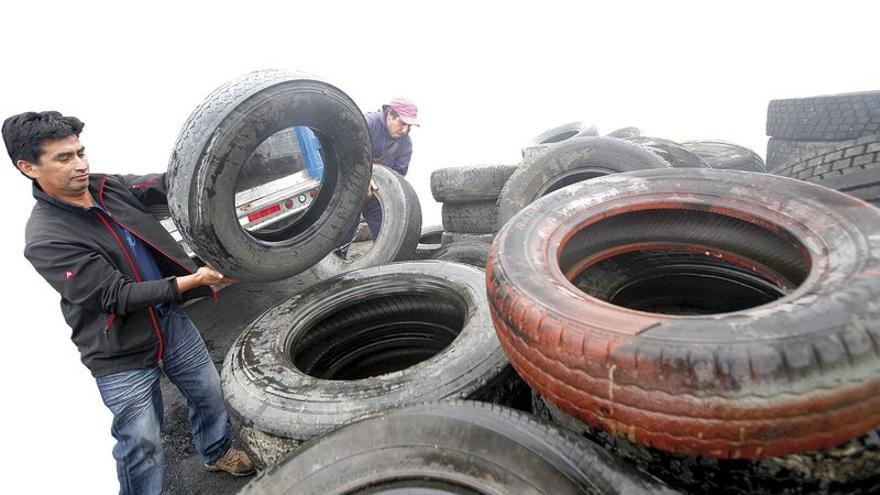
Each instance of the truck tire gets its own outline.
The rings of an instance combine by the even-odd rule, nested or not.
[[[374,266],[384,265],[395,261],[412,259],[418,244],[422,222],[420,204],[416,193],[408,181],[397,173],[382,165],[374,165],[373,170],[373,179],[378,188],[374,193],[382,208],[382,223],[378,237],[373,242],[373,246],[361,256],[356,258],[342,258],[333,251],[308,271],[317,279],[322,280],[343,272]]]
[[[880,337],[880,276],[880,209],[825,187],[766,174],[704,169],[656,169],[604,177],[565,188],[527,207],[498,233],[487,263],[487,291],[498,336],[514,367],[535,391],[586,423],[660,450],[717,458],[763,458],[831,448],[880,425],[880,356],[875,345]],[[650,256],[666,256],[666,262],[649,264]]]
[[[299,494],[304,495],[337,495],[353,493],[463,493],[461,486],[469,487],[466,493],[530,494],[564,495],[573,494],[670,494],[675,492],[622,463],[594,444],[572,433],[535,420],[531,416],[489,404],[467,401],[451,401],[412,406],[392,411],[347,426],[308,444],[249,483],[242,491],[243,495]]]
[[[641,136],[643,134],[639,128],[630,126],[618,129],[607,134],[606,136],[621,139],[629,140],[629,139]]]
[[[443,203],[441,213],[444,230],[457,232],[483,234],[494,233],[497,229],[496,224],[497,220],[496,205],[496,199],[491,200],[477,201],[462,203]]]
[[[441,236],[441,246],[447,246],[454,243],[467,242],[481,242],[490,244],[494,241],[495,233],[481,234],[468,233],[444,231]]]
[[[680,144],[673,141],[661,138],[640,136],[625,139],[627,140],[647,147],[659,155],[670,164],[673,168],[711,168],[705,160],[695,153]]]
[[[801,98],[773,100],[768,104],[767,135],[777,138],[810,141],[829,141],[855,139],[874,134],[880,134],[880,90],[862,92]]]
[[[427,259],[432,259],[442,246],[442,236],[444,229],[442,225],[431,225],[422,229],[417,247],[413,257],[414,260]]]
[[[671,168],[669,164],[659,156],[645,147],[614,138],[598,137],[586,137],[568,140],[549,149],[543,153],[525,161],[509,179],[502,191],[498,201],[498,228],[502,226],[520,210],[537,199],[562,187],[582,181],[615,173],[652,168]]]
[[[839,148],[846,148],[855,144],[855,140],[837,141],[801,141],[787,140],[775,138],[769,138],[767,146],[767,152],[766,167],[768,171],[772,171],[806,160],[815,156],[829,153]]]
[[[598,131],[596,127],[592,125],[587,125],[582,122],[571,122],[547,130],[531,138],[522,150],[522,156],[525,159],[542,152],[556,144],[570,139],[579,137],[598,136]]]
[[[306,74],[274,70],[250,72],[228,82],[214,91],[193,111],[180,132],[168,166],[168,203],[179,232],[200,258],[223,273],[243,281],[267,281],[281,279],[301,272],[325,256],[356,221],[370,177],[370,141],[365,119],[356,104],[341,90]],[[296,125],[309,126],[321,139],[325,165],[322,187],[310,207],[299,220],[267,237],[258,232],[248,233],[239,226],[234,210],[234,190],[239,171],[258,144],[279,130]]]
[[[818,184],[838,190],[876,205],[880,206],[880,135],[875,135],[844,142],[843,146],[798,162],[785,165],[771,172],[775,174],[798,179]]]
[[[438,260],[462,263],[481,268],[485,268],[489,250],[492,247],[490,243],[471,241],[464,241],[449,244],[441,248],[435,257]]]
[[[767,171],[764,161],[752,150],[736,144],[718,140],[709,141],[703,140],[699,141],[687,141],[681,143],[685,148],[695,153],[707,163],[711,169],[728,169],[761,172]]]
[[[434,198],[437,202],[468,202],[490,200],[496,200],[508,178],[516,169],[517,165],[482,165],[478,166],[462,166],[439,169],[432,172],[430,180],[431,191]]]
[[[393,264],[349,272],[316,285],[264,313],[241,333],[228,353],[220,376],[230,415],[247,450],[258,465],[268,465],[303,441],[329,432],[342,425],[387,409],[429,401],[457,398],[501,400],[512,372],[494,333],[486,304],[484,271],[466,265],[431,261],[418,261]]]
[[[872,487],[880,487],[880,437],[875,429],[834,449],[763,459],[714,459],[688,456],[662,451],[630,442],[626,438],[611,435],[564,413],[559,407],[533,393],[532,406],[538,416],[559,426],[578,433],[644,473],[648,473],[675,487],[691,493],[707,493],[731,495],[773,495],[783,493],[844,493],[853,495],[873,492]]]

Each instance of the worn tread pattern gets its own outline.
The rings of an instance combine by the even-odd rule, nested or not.
[[[880,135],[872,135],[853,140],[842,142],[841,146],[800,161],[782,166],[772,171],[773,174],[811,182],[835,189],[880,206]]]
[[[678,143],[667,139],[643,136],[636,136],[632,137],[624,138],[628,141],[636,143],[649,148],[659,155],[673,167],[678,168],[712,168],[706,161],[697,154]]]
[[[483,242],[473,241],[463,241],[445,245],[440,249],[435,257],[437,260],[458,262],[467,264],[481,268],[485,268],[489,250],[491,248],[491,244]]]
[[[864,92],[801,98],[772,100],[769,104],[766,131],[768,136],[777,138],[812,141],[856,139],[868,135],[880,133],[880,91],[869,91]]]
[[[763,159],[752,150],[737,144],[719,140],[695,140],[682,142],[683,146],[697,154],[713,169],[727,169],[760,172],[768,172]]]
[[[493,242],[496,234],[494,233],[479,234],[449,231],[444,231],[441,235],[441,245],[446,246],[454,243],[465,242],[482,242],[490,244]]]
[[[856,140],[832,141],[806,141],[788,140],[771,137],[768,141],[767,150],[766,166],[769,171],[776,170],[786,166],[806,160],[815,156],[829,153],[839,148],[845,148],[851,146]]]
[[[487,201],[476,201],[464,203],[443,203],[441,210],[442,223],[445,230],[466,233],[486,234],[497,232],[497,212],[496,199]]]
[[[431,173],[430,182],[431,191],[435,200],[442,203],[449,202],[469,202],[489,200],[496,200],[508,178],[517,169],[517,165],[478,165],[476,166],[461,166],[438,169]]]

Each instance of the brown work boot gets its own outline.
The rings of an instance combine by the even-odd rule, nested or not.
[[[255,473],[255,469],[251,460],[246,453],[231,446],[222,457],[212,465],[205,464],[205,468],[209,471],[223,471],[236,476],[247,476]]]

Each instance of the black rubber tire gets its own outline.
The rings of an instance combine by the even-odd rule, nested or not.
[[[193,111],[180,132],[168,166],[168,203],[179,232],[200,258],[223,273],[243,281],[267,281],[281,279],[303,271],[326,255],[357,220],[371,172],[369,135],[364,117],[357,105],[342,91],[310,75],[274,70],[264,70],[246,74],[223,85],[212,93]],[[308,210],[296,221],[270,239],[259,233],[249,234],[241,228],[234,213],[234,189],[241,167],[259,144],[277,131],[295,125],[310,126],[321,141],[325,166],[321,189]]]
[[[494,241],[495,233],[481,234],[468,233],[444,231],[441,236],[441,245],[444,246],[450,245],[454,243],[467,242],[482,242],[490,244]]]
[[[766,167],[768,171],[776,170],[786,166],[806,160],[815,156],[829,153],[839,148],[844,148],[852,146],[856,140],[836,141],[799,141],[770,138],[767,145],[767,150]]]
[[[414,406],[388,412],[345,427],[306,445],[277,465],[257,477],[242,490],[242,495],[274,495],[278,494],[331,495],[355,493],[394,493],[399,494],[458,493],[529,494],[565,495],[570,494],[664,494],[677,493],[619,461],[598,446],[568,431],[534,420],[531,416],[489,404],[466,401],[451,401]]]
[[[768,104],[767,135],[778,138],[811,141],[856,139],[867,135],[880,134],[880,90],[863,92],[790,99],[773,100]]]
[[[391,264],[347,273],[320,283],[267,311],[244,330],[232,346],[224,362],[221,379],[230,416],[246,449],[258,465],[272,464],[281,455],[308,438],[325,434],[342,425],[387,409],[429,401],[456,398],[498,400],[507,387],[512,371],[494,333],[486,304],[483,270],[461,264],[426,260]],[[355,380],[326,380],[307,375],[293,365],[300,340],[334,314],[344,319],[347,308],[364,307],[367,302],[415,296],[439,299],[457,309],[462,328],[451,344],[429,359],[399,371]],[[434,321],[435,316],[426,312],[424,322]],[[368,344],[356,349],[373,349]]]
[[[482,234],[493,233],[497,230],[496,224],[497,220],[496,205],[496,200],[477,201],[462,203],[443,203],[441,213],[444,230],[457,232]]]
[[[556,406],[533,393],[532,408],[538,417],[580,434],[641,471],[652,475],[685,492],[733,495],[773,495],[781,493],[863,494],[876,492],[880,485],[880,439],[877,430],[830,450],[754,460],[709,459],[666,452],[637,444],[592,427],[569,415]]]
[[[678,143],[673,141],[661,138],[640,136],[625,139],[632,142],[648,147],[663,158],[674,168],[711,168],[706,161],[697,154]]]
[[[599,135],[597,128],[593,125],[587,125],[582,122],[571,122],[547,130],[531,138],[522,149],[522,155],[524,159],[531,157],[544,151],[550,147],[573,138],[597,136]]]
[[[656,169],[600,178],[565,188],[527,207],[498,233],[487,264],[487,291],[498,336],[515,368],[531,387],[575,417],[641,444],[679,453],[719,458],[763,458],[831,448],[880,425],[880,351],[880,314],[876,303],[880,298],[880,209],[830,189],[768,174],[702,169]],[[758,274],[778,288],[779,297],[755,306],[735,307],[694,316],[642,311],[582,292],[573,283],[591,267],[624,253],[665,250],[705,254],[704,263],[736,263],[743,273]],[[700,295],[722,278],[702,278],[691,288]],[[652,279],[657,293],[665,294],[670,278]]]
[[[417,247],[413,257],[414,260],[427,259],[431,259],[435,256],[437,252],[442,246],[442,236],[444,229],[442,225],[431,225],[422,229]]]
[[[443,261],[449,261],[462,263],[482,268],[485,268],[489,250],[491,248],[491,244],[483,242],[471,241],[463,241],[449,244],[441,248],[435,257],[435,259]]]
[[[482,165],[478,166],[463,166],[443,168],[433,171],[430,178],[430,184],[432,195],[437,202],[468,202],[490,200],[496,200],[508,178],[516,169],[518,165]]]
[[[636,137],[642,136],[642,132],[639,128],[630,126],[628,127],[621,128],[607,134],[606,136],[621,139],[629,140]]]
[[[763,159],[753,151],[740,145],[719,140],[695,140],[681,143],[684,147],[698,155],[713,169],[727,169],[760,172],[768,172]]]
[[[532,202],[562,186],[601,176],[623,172],[655,168],[671,168],[669,164],[657,154],[642,146],[615,138],[597,137],[587,137],[567,140],[524,162],[508,180],[498,200],[498,228],[502,226],[518,212]]]
[[[371,248],[360,257],[342,259],[334,251],[327,255],[323,259],[308,270],[310,274],[320,280],[348,271],[400,261],[412,259],[419,241],[422,221],[420,203],[415,191],[406,179],[391,169],[378,164],[373,167],[373,179],[378,189],[373,193],[378,200],[382,208],[383,219],[378,238],[374,240]]]
[[[773,171],[774,174],[798,179],[818,184],[838,190],[876,205],[880,207],[880,135],[875,135],[844,142],[844,146],[823,154],[819,154],[799,162],[783,166]]]

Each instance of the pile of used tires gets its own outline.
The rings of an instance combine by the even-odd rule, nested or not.
[[[678,142],[644,136],[634,127],[599,136],[594,127],[572,122],[540,134],[525,147],[520,165],[446,168],[431,175],[432,195],[443,204],[443,225],[422,230],[418,199],[407,182],[385,167],[370,165],[368,135],[361,111],[342,91],[310,75],[264,70],[231,81],[211,94],[184,125],[169,169],[171,210],[182,234],[205,261],[242,280],[271,281],[310,269],[318,282],[262,314],[243,331],[229,351],[221,373],[227,405],[240,440],[263,472],[242,491],[249,494],[300,493],[708,493],[868,493],[880,485],[880,395],[880,210],[857,198],[808,182],[766,174],[762,159],[746,148],[720,141]],[[324,150],[324,178],[313,207],[288,224],[265,233],[244,232],[231,213],[231,189],[250,152],[275,132],[297,124],[312,127]],[[383,228],[370,251],[353,261],[334,258],[331,252],[356,223],[371,176],[384,212]]]

